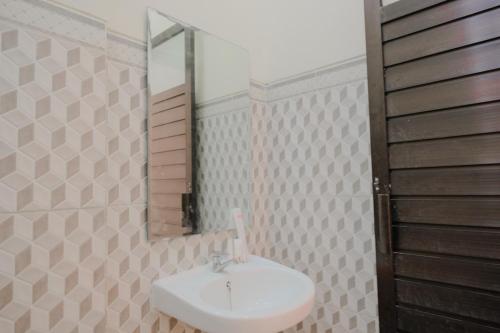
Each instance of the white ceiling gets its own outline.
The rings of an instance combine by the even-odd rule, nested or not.
[[[151,7],[239,45],[249,50],[252,64],[251,75],[254,80],[263,83],[268,83],[303,72],[357,56],[365,53],[364,40],[363,0],[140,0],[54,0],[106,20],[110,29],[144,41],[146,11],[147,7]]]

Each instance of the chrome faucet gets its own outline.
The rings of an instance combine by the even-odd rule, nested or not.
[[[212,265],[212,270],[217,273],[222,271],[230,264],[234,262],[234,258],[229,258],[229,255],[225,253],[219,252],[214,252],[212,255],[213,264]]]

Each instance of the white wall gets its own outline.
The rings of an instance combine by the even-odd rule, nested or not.
[[[152,95],[168,90],[184,83],[185,83],[185,38],[184,33],[181,33],[152,49],[149,60],[152,65],[148,67],[148,75],[150,87]]]
[[[146,8],[151,7],[239,45],[249,50],[251,61],[251,78],[257,81],[267,83],[286,77],[353,57],[365,53],[364,38],[363,0],[213,0],[209,1],[193,0],[55,0],[61,3],[81,10],[102,18],[107,21],[111,29],[138,39],[144,39]]]
[[[197,31],[195,35],[195,94],[197,104],[241,92],[249,89],[249,56],[246,50],[242,48],[202,31]]]

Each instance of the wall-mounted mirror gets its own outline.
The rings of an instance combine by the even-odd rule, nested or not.
[[[250,222],[250,109],[249,86],[249,57],[247,50],[150,8],[148,12],[148,86],[149,96],[148,125],[148,237],[153,240],[168,237],[224,230],[234,228],[229,213],[231,208],[240,207],[244,213],[246,220]]]

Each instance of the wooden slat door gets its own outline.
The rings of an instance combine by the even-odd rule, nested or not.
[[[434,333],[459,332],[463,333],[500,332],[500,0],[401,0],[383,8],[378,0],[365,0],[365,10],[374,192],[380,326],[381,332]]]

